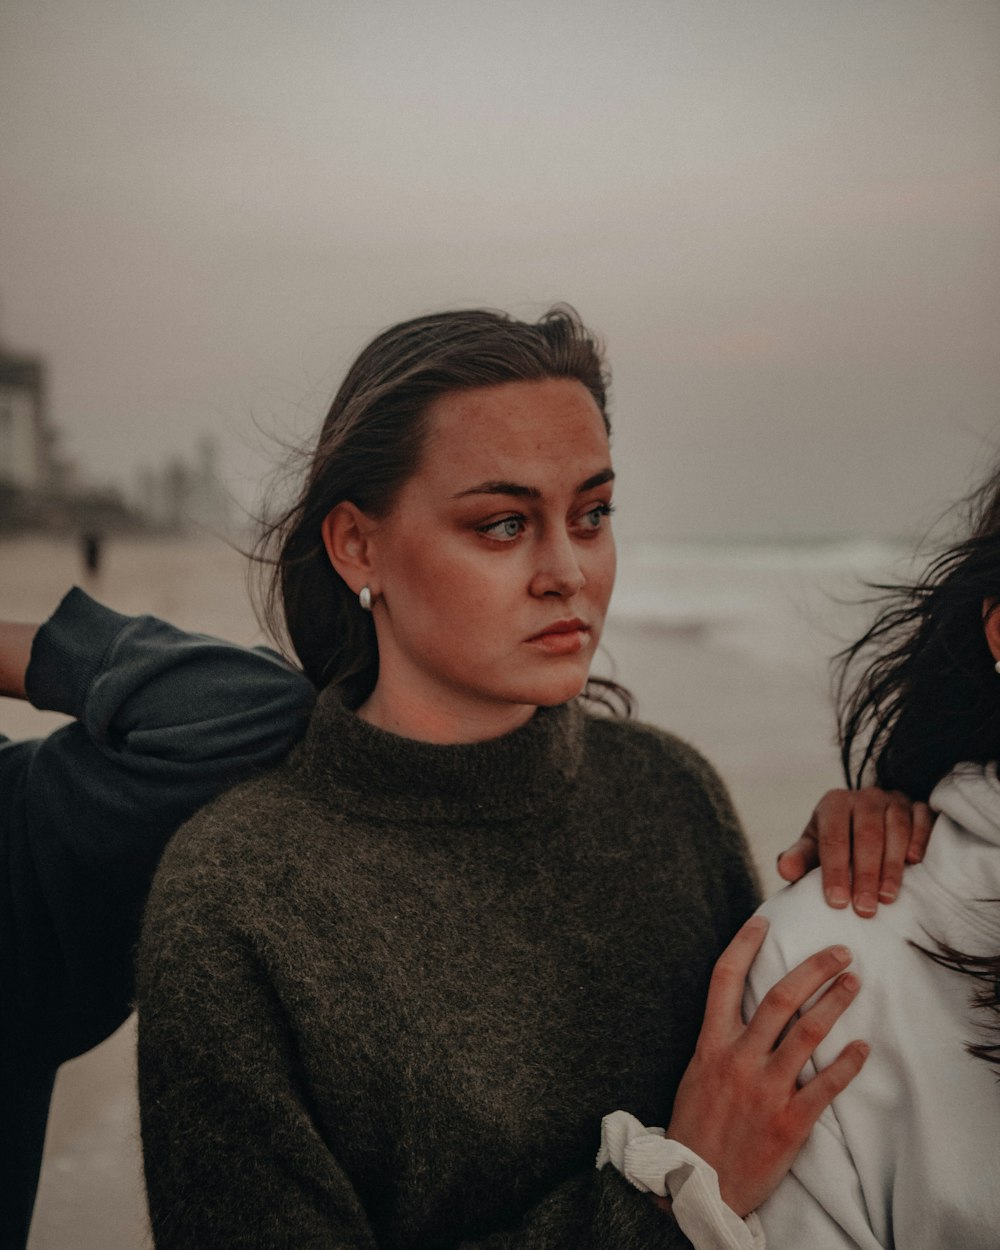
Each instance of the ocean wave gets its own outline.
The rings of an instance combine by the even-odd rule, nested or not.
[[[831,539],[791,543],[639,543],[623,546],[620,552],[618,581],[608,620],[743,653],[763,663],[813,668],[858,633],[870,610],[864,606],[866,583],[906,576],[904,565],[911,558],[905,545],[878,539]]]

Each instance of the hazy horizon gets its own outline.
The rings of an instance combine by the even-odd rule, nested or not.
[[[1000,426],[1000,6],[980,0],[761,0],[643,0],[618,8],[603,0],[386,2],[298,0],[177,0],[169,6],[137,6],[122,0],[9,0],[0,11],[0,339],[49,359],[52,416],[68,453],[90,480],[132,484],[141,466],[190,453],[203,434],[219,441],[231,487],[245,501],[275,455],[256,427],[299,440],[316,426],[350,358],[383,325],[431,309],[488,305],[533,318],[556,300],[569,300],[609,344],[622,536],[807,538],[828,533],[903,536],[924,530],[997,452]]]

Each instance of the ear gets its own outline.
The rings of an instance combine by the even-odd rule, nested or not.
[[[985,637],[990,651],[995,661],[1000,661],[1000,600],[996,597],[987,597],[983,602],[983,618]]]
[[[357,594],[367,584],[375,595],[379,593],[376,581],[373,546],[370,540],[375,528],[375,522],[350,501],[343,501],[335,506],[324,519],[321,529],[324,545],[331,564],[347,585]]]

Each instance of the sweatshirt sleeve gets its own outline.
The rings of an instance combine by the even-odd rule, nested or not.
[[[5,1004],[15,1015],[25,1040],[56,1064],[96,1044],[126,1017],[131,995],[131,955],[149,882],[168,836],[201,805],[251,771],[284,754],[304,729],[315,693],[307,679],[275,654],[184,632],[152,617],[130,618],[111,611],[74,588],[37,635],[26,679],[27,694],[36,707],[68,713],[75,721],[41,740],[7,747],[18,767],[4,771],[2,801],[8,826],[4,849],[9,904],[3,950]]]
[[[199,779],[219,773],[233,775],[282,755],[303,730],[315,693],[305,676],[268,648],[248,649],[204,635],[187,633],[151,616],[126,617],[99,604],[78,588],[72,589],[36,637],[26,677],[27,695],[37,708],[64,712],[81,722],[92,742],[123,771],[170,776],[172,797],[180,811],[189,800],[200,804],[213,792],[210,785],[200,792]]]
[[[360,1193],[338,1151],[337,1126],[319,1120],[295,1037],[269,971],[249,940],[198,881],[196,906],[191,906],[192,880],[167,861],[161,869],[144,922],[137,966],[139,1088],[143,1153],[150,1215],[157,1250],[187,1250],[196,1245],[228,1250],[250,1246],[271,1250],[307,1246],[314,1250],[374,1250],[385,1244],[380,1233],[380,1206],[392,1197]],[[610,1167],[590,1167],[564,1181],[507,1226],[456,1244],[458,1250],[691,1250],[674,1221]],[[411,1244],[431,1250],[431,1241],[417,1240]],[[595,1122],[595,1156],[599,1142],[599,1123]]]

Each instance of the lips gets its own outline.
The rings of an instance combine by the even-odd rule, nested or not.
[[[547,637],[579,633],[589,633],[589,626],[583,621],[578,618],[558,621],[550,625],[527,640],[532,642],[538,641]]]
[[[590,627],[579,618],[553,622],[543,630],[526,641],[529,645],[551,656],[565,656],[578,654],[583,651],[588,644],[590,635]]]

